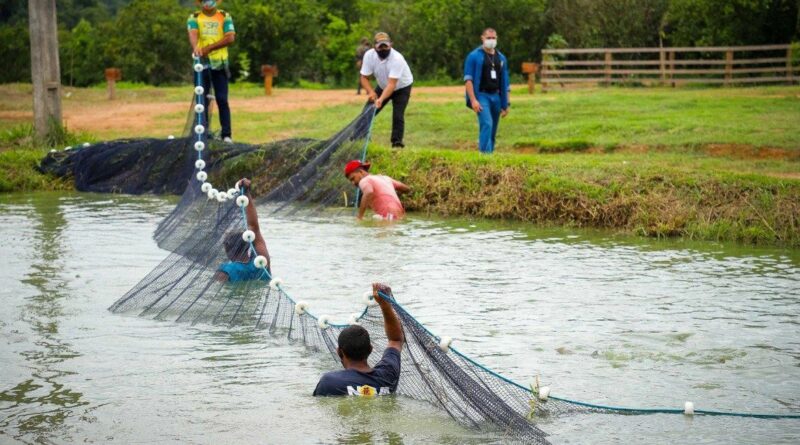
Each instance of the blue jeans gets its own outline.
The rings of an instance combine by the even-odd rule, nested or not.
[[[477,114],[479,125],[479,148],[481,153],[491,153],[494,151],[497,129],[499,124],[501,108],[500,93],[489,94],[491,93],[478,92],[476,97],[482,108],[481,112]]]

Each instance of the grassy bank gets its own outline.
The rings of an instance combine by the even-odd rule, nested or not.
[[[530,95],[515,87],[511,114],[501,124],[497,152],[490,157],[476,154],[477,127],[474,115],[464,107],[460,88],[444,87],[416,88],[407,115],[406,150],[391,152],[387,147],[391,125],[388,111],[376,119],[369,156],[378,170],[403,180],[415,188],[407,203],[409,209],[440,214],[517,219],[539,224],[605,228],[648,236],[737,241],[800,247],[800,133],[794,128],[800,120],[800,87],[777,87],[728,89],[595,88]],[[361,108],[363,98],[350,91],[277,90],[274,97],[265,98],[255,86],[242,86],[232,90],[235,138],[241,141],[264,142],[295,137],[327,138],[343,127]],[[186,87],[157,88],[134,86],[119,89],[117,101],[107,102],[101,89],[70,89],[64,108],[71,131],[88,131],[97,140],[125,137],[179,135],[188,111]],[[42,176],[32,168],[48,150],[13,139],[29,110],[29,85],[0,85],[0,133],[12,136],[0,138],[0,191],[62,188],[70,185]]]
[[[689,158],[695,168],[685,168],[687,159],[684,155],[664,154],[643,158],[624,154],[605,156],[599,159],[575,154],[553,157],[519,154],[484,156],[480,154],[442,150],[420,150],[393,152],[386,149],[373,149],[374,171],[388,174],[413,185],[414,190],[405,200],[407,207],[412,210],[448,215],[466,215],[523,220],[540,224],[613,229],[646,236],[714,240],[733,240],[751,243],[779,244],[800,247],[800,181],[753,174],[718,171],[719,162],[713,159]]]

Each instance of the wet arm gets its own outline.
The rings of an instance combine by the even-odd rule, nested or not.
[[[401,322],[394,309],[391,303],[385,299],[381,297],[380,292],[388,296],[392,295],[390,289],[384,286],[374,285],[373,290],[375,299],[378,303],[383,315],[385,332],[388,340],[387,347],[392,347],[401,351],[404,341],[404,335]]]
[[[249,200],[248,206],[245,209],[247,225],[249,229],[255,233],[255,238],[253,245],[258,255],[263,255],[268,257],[266,242],[261,232],[257,212],[255,207],[254,200],[248,190],[247,196]]]
[[[362,219],[368,207],[371,207],[374,195],[371,191],[363,194],[361,201],[359,206],[358,219]]]

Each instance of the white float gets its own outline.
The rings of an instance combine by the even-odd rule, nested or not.
[[[204,142],[202,141],[196,141],[194,145],[194,149],[199,152],[204,150],[205,146]]]
[[[268,264],[268,261],[266,257],[261,255],[258,255],[254,260],[254,265],[259,268],[266,268]]]
[[[197,180],[201,182],[205,182],[207,180],[208,176],[206,172],[201,170],[202,171],[197,172],[196,176]]]
[[[300,301],[295,304],[295,313],[299,316],[305,314],[307,310],[309,305],[305,302],[304,301]]]
[[[174,135],[168,135],[168,140],[172,140],[175,139]]]
[[[270,281],[269,286],[274,290],[278,290],[280,285],[284,282],[283,281],[281,278],[275,277],[277,278],[274,278]]]
[[[538,393],[538,397],[540,401],[547,401],[549,397],[550,393],[550,388],[547,386],[542,386],[544,387],[540,387]]]
[[[218,192],[217,190],[212,188],[207,193],[208,199],[215,199]]]
[[[236,205],[243,208],[249,205],[249,199],[245,196],[240,196],[236,198]]]
[[[211,190],[213,189],[213,185],[210,183],[208,182],[204,182],[206,183],[202,184],[201,189],[202,192],[207,193]]]
[[[450,346],[453,340],[452,337],[446,336],[445,337],[441,337],[439,344],[439,349],[443,351],[444,352],[449,352]]]
[[[194,111],[199,114],[204,112],[204,108],[203,104],[196,104],[194,108]]]
[[[195,162],[195,167],[199,170],[203,170],[206,166],[205,160],[199,159]]]
[[[198,63],[194,65],[194,70],[199,73],[203,71],[204,67],[202,64]]]
[[[202,95],[204,92],[204,88],[201,86],[196,86],[194,89],[195,94],[200,95]]]
[[[359,318],[362,315],[359,313],[354,313],[352,314],[351,314],[348,320],[348,324],[353,325],[360,325]]]
[[[329,321],[330,317],[327,315],[323,315],[319,317],[318,321],[318,325],[320,329],[324,330],[328,328],[329,326]]]
[[[89,142],[85,142],[81,145],[85,148],[85,147],[89,147],[91,144]]]
[[[239,192],[234,188],[230,188],[227,192],[229,196],[230,197],[236,196],[235,195]]]
[[[194,127],[194,129],[195,133],[199,135],[204,133],[205,129],[203,125],[199,124]]]
[[[362,298],[364,302],[367,306],[374,306],[378,304],[373,295],[373,291],[370,291],[372,290],[364,292]]]
[[[689,401],[686,401],[684,405],[684,414],[688,416],[693,416],[694,414],[694,406],[693,402]]]
[[[250,243],[254,241],[255,239],[255,233],[251,230],[245,230],[242,235],[242,239],[246,242]]]

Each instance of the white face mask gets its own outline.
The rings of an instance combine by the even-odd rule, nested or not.
[[[497,42],[496,38],[488,38],[484,40],[483,45],[485,48],[490,49],[494,49],[496,48]]]

